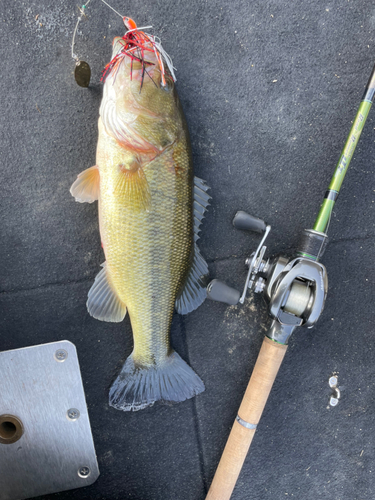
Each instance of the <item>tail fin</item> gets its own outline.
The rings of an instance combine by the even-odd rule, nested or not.
[[[112,385],[109,395],[109,404],[114,408],[125,411],[137,411],[153,405],[156,401],[173,402],[181,402],[194,396],[204,391],[205,387],[202,381],[199,377],[181,358],[175,351],[171,355],[166,358],[163,364],[148,368],[137,366],[133,359],[132,355],[129,356],[124,365],[120,374]]]

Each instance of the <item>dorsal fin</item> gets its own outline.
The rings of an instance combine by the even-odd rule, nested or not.
[[[194,179],[194,237],[196,242],[199,238],[200,227],[211,198],[206,192],[210,189],[207,185],[205,181],[195,176]]]
[[[194,244],[193,251],[194,253],[191,267],[184,286],[176,300],[175,306],[178,313],[183,314],[187,314],[201,305],[207,296],[205,278],[208,274],[208,267],[206,262],[201,255],[196,242],[199,238],[200,226],[208,205],[211,198],[207,193],[209,188],[203,180],[194,176]]]

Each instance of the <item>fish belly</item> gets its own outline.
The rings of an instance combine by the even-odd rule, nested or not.
[[[177,144],[163,153],[143,168],[150,197],[147,208],[137,206],[137,199],[125,199],[114,188],[118,183],[118,172],[112,167],[100,169],[100,228],[109,276],[120,299],[126,306],[130,317],[133,333],[134,343],[133,360],[142,367],[162,364],[167,356],[171,354],[169,335],[170,327],[176,296],[188,273],[193,242],[192,187],[192,178],[188,152],[177,154],[182,148]]]

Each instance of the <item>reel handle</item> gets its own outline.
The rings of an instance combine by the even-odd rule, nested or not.
[[[236,418],[223,453],[207,496],[205,500],[229,500],[243,465],[267,400],[287,349],[287,345],[280,344],[265,337],[252,374]]]
[[[235,289],[230,287],[223,282],[217,279],[212,280],[207,287],[207,297],[212,300],[222,302],[231,305],[236,305],[240,298],[240,292]]]
[[[243,211],[238,211],[234,217],[233,222],[234,227],[241,230],[252,231],[259,233],[264,233],[267,227],[266,223],[262,220],[256,217],[250,215]]]

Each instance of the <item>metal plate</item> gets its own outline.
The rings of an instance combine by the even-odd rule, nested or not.
[[[0,353],[0,465],[0,500],[18,500],[90,485],[98,478],[99,472],[89,420],[76,349],[74,345],[67,341],[57,342]]]

